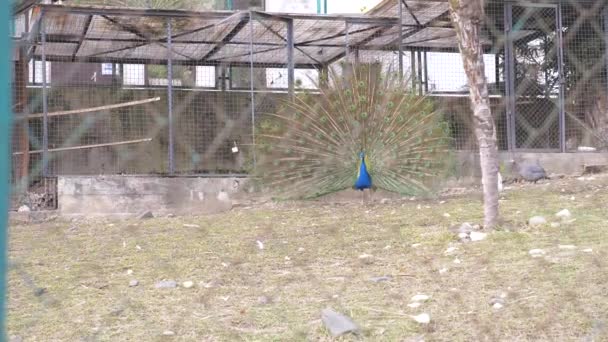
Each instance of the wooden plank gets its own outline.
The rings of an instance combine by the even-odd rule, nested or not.
[[[48,148],[48,152],[62,152],[67,151],[87,149],[103,147],[115,146],[148,142],[152,141],[152,138],[144,138],[146,139],[141,139],[125,141],[120,142],[108,143],[97,144],[68,147],[49,149]],[[38,154],[42,153],[42,150],[34,150],[27,153],[32,154]],[[14,152],[13,155],[23,155],[25,152]]]
[[[153,98],[116,104],[97,107],[85,108],[83,109],[69,110],[53,112],[47,113],[48,117],[59,116],[71,115],[76,114],[81,114],[100,111],[105,110],[109,110],[131,106],[139,105],[159,101],[160,97]],[[44,113],[35,113],[27,116],[28,119],[39,118],[43,117]]]

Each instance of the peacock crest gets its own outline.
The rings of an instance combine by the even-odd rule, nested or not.
[[[341,74],[331,69],[327,74],[321,74],[318,84],[319,93],[304,92],[281,104],[276,113],[265,114],[258,122],[256,137],[257,164],[255,170],[256,178],[269,189],[287,198],[310,198],[350,188],[357,188],[361,179],[362,163],[370,178],[370,185],[389,191],[410,195],[430,192],[429,182],[445,171],[449,145],[447,125],[441,120],[441,115],[434,110],[433,102],[429,97],[417,95],[409,89],[407,81],[394,74],[387,75],[382,73],[380,64],[347,65]]]

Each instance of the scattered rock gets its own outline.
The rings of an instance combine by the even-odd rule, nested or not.
[[[170,213],[165,216],[168,218],[172,218],[176,217],[175,214],[171,213]]]
[[[381,276],[379,277],[372,277],[371,276],[370,281],[375,282],[382,282],[389,281],[393,278],[389,276]]]
[[[467,234],[471,233],[474,229],[473,225],[467,222],[461,224],[459,228],[458,227],[458,232],[461,233],[467,233]]]
[[[452,247],[448,247],[444,253],[446,255],[450,255],[454,253],[457,249],[457,247],[451,246]]]
[[[165,336],[175,336],[175,332],[168,330],[164,331],[163,331],[162,335]]]
[[[31,210],[27,205],[23,205],[18,208],[18,212],[30,212]]]
[[[148,210],[141,212],[137,217],[137,219],[147,219],[154,218],[154,216],[152,212]]]
[[[544,217],[540,216],[532,216],[528,221],[528,225],[532,226],[533,227],[541,226],[547,224],[547,220]]]
[[[183,227],[190,228],[200,228],[200,225],[196,224],[183,224]]]
[[[390,202],[391,201],[387,198],[382,198],[384,199],[381,199],[380,203],[383,204],[389,204]]]
[[[9,342],[23,342],[23,338],[20,338],[22,337],[16,335],[12,335],[11,337],[10,335]]]
[[[582,252],[588,253],[592,253],[593,251],[593,249],[591,248],[586,248],[588,249],[583,249]]]
[[[185,281],[182,283],[182,287],[188,289],[192,288],[194,286],[194,282],[192,281]]]
[[[258,240],[256,240],[256,242],[258,249],[263,250],[264,248],[264,243],[262,241]]]
[[[413,316],[409,316],[417,322],[421,324],[426,324],[430,323],[430,315],[426,313],[424,313],[417,315]]]
[[[416,248],[422,245],[419,243],[414,243],[416,244],[412,244],[411,247]]]
[[[322,310],[321,317],[322,321],[331,334],[333,338],[343,335],[347,333],[352,333],[359,334],[359,327],[348,317],[336,312],[329,308],[325,308],[327,309]]]
[[[571,218],[571,214],[569,210],[568,209],[564,209],[560,211],[554,216],[562,220],[566,220]]]
[[[549,225],[553,228],[559,228],[561,225],[561,223],[557,222],[553,222]]]
[[[476,231],[472,231],[469,235],[471,241],[480,241],[486,239],[488,234],[486,233]]]
[[[530,256],[535,257],[540,257],[545,255],[546,254],[544,250],[540,249],[533,249],[529,251]]]
[[[301,247],[299,249],[298,247],[298,252],[304,252],[305,250],[305,248]]]
[[[46,288],[41,288],[39,287],[34,290],[34,295],[38,297],[42,296],[43,295],[47,292]]]
[[[466,242],[471,241],[470,235],[466,233],[459,233],[458,236],[461,242]]]
[[[447,268],[443,268],[438,271],[441,275],[442,274],[447,273],[448,271],[448,269]]]
[[[155,288],[159,289],[166,288],[175,288],[177,287],[177,283],[175,281],[169,280],[167,281],[161,281],[155,284]]]
[[[495,309],[502,309],[505,305],[505,299],[506,295],[503,297],[502,295],[498,297],[493,297],[490,301],[490,306],[491,306]]]
[[[131,280],[129,283],[129,287],[135,287],[139,285],[139,281],[137,280]]]
[[[365,253],[360,255],[359,256],[358,258],[363,260],[368,259],[370,259],[374,256]]]
[[[128,269],[126,273],[128,274],[126,275],[132,275],[133,274],[133,270],[132,269]]]
[[[576,249],[576,246],[574,245],[558,245],[558,248],[561,249],[572,250]]]
[[[414,295],[411,299],[412,302],[423,302],[428,300],[429,298],[430,300],[430,296],[423,294],[416,294],[418,295]]]
[[[407,306],[411,308],[416,308],[422,305],[420,302],[412,302],[414,303],[409,303]]]
[[[447,218],[451,217],[452,216],[448,213],[444,213],[443,216]]]
[[[453,260],[453,263],[458,264],[462,263],[461,262],[461,260],[457,258]]]
[[[257,300],[258,304],[263,305],[269,304],[272,301],[266,296],[259,296]]]

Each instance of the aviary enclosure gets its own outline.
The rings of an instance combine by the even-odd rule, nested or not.
[[[449,122],[453,150],[475,150],[465,78],[446,1],[385,0],[364,15],[325,15],[270,13],[258,11],[226,11],[198,12],[47,5],[28,0],[15,9],[13,34],[14,106],[13,170],[14,206],[29,188],[49,196],[43,205],[53,206],[53,179],[58,175],[136,174],[181,175],[243,175],[256,165],[252,147],[256,142],[255,121],[261,114],[276,111],[277,105],[304,90],[314,94],[320,72],[349,63],[379,63],[378,73],[396,72],[405,75],[412,90],[430,96]],[[486,69],[501,150],[512,151],[574,152],[605,149],[608,141],[607,76],[608,7],[605,1],[577,1],[487,1],[484,41]]]

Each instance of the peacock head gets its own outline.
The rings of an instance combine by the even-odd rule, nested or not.
[[[364,159],[365,155],[363,151],[362,150],[359,154],[360,159]]]

